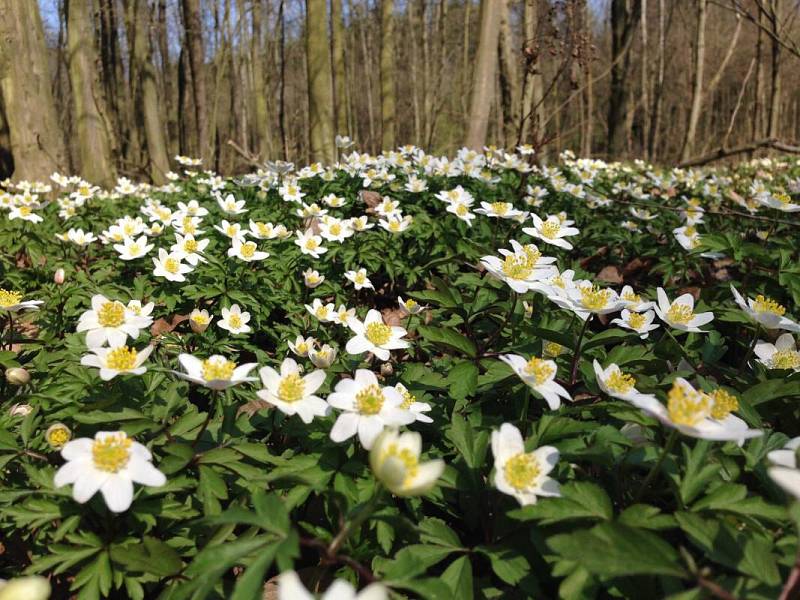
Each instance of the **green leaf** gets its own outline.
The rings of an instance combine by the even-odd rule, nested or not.
[[[272,544],[262,549],[256,559],[250,564],[242,575],[238,579],[229,600],[259,600],[263,595],[265,575],[274,560],[278,545]]]
[[[472,358],[476,357],[477,350],[474,343],[467,337],[453,329],[449,328],[437,328],[423,325],[419,325],[416,330],[427,340],[437,344],[447,346],[448,348],[457,350]]]
[[[447,376],[446,381],[448,383],[450,396],[455,399],[463,399],[473,395],[477,387],[478,375],[478,367],[472,362],[465,361],[456,364],[450,371]]]
[[[473,578],[472,567],[468,556],[462,556],[449,565],[447,569],[442,573],[441,578],[451,589],[454,598],[461,600],[472,600],[473,596]]]
[[[563,521],[578,519],[589,519],[608,520],[613,517],[613,508],[607,493],[598,485],[587,482],[570,482],[561,487],[562,497],[544,498],[535,504],[518,509],[509,512],[509,517],[519,520],[539,520],[545,525]]]
[[[451,427],[447,429],[445,435],[452,442],[463,457],[465,461],[470,468],[476,468],[483,465],[485,455],[487,450],[489,438],[489,433],[485,431],[475,432],[470,424],[460,414],[453,412],[451,419]]]

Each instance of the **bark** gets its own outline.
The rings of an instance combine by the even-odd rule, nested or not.
[[[612,65],[610,76],[610,88],[608,118],[608,152],[609,156],[616,158],[623,154],[626,143],[626,111],[628,106],[630,93],[630,55],[629,48],[634,35],[641,8],[641,0],[611,0],[611,11]]]
[[[541,138],[543,134],[542,128],[545,121],[543,97],[543,81],[538,58],[538,41],[536,37],[538,14],[538,0],[525,0],[524,11],[524,25],[525,71],[521,118],[522,124],[520,128],[519,142],[529,142],[532,134],[537,138]]]
[[[502,109],[506,140],[516,139],[519,120],[520,98],[518,64],[509,16],[509,0],[500,0],[501,21],[500,28],[500,84]]]
[[[333,105],[333,91],[331,71],[330,48],[328,38],[327,0],[306,0],[306,33],[305,37],[309,99],[310,151],[312,160],[332,163],[334,159]]]
[[[13,158],[11,152],[10,134],[5,117],[2,102],[2,97],[0,94],[0,180],[10,177],[13,172],[14,167]]]
[[[681,154],[681,161],[685,161],[693,154],[697,126],[702,106],[703,86],[705,55],[705,28],[707,11],[706,0],[697,0],[697,25],[693,56],[694,69],[693,74],[692,97],[688,121]]]
[[[346,90],[345,51],[345,33],[342,12],[342,0],[331,0],[331,16],[333,76],[334,86],[334,105],[335,111],[336,133],[343,135],[349,133],[347,121],[347,112],[348,100]]]
[[[79,173],[86,181],[112,188],[116,178],[112,153],[111,134],[107,127],[107,121],[94,66],[96,62],[91,17],[89,11],[90,3],[79,0],[70,0],[67,5],[68,22],[67,29],[67,37],[69,74],[77,134],[77,145]]]
[[[142,128],[144,132],[150,177],[157,186],[166,182],[165,174],[169,171],[169,162],[161,117],[162,111],[158,96],[157,76],[152,61],[152,51],[149,37],[150,25],[150,10],[146,0],[134,0],[135,8],[135,15],[133,51],[133,71],[138,78],[137,85],[139,95],[137,99],[141,110]]]
[[[265,83],[265,73],[264,48],[262,28],[263,18],[263,6],[261,0],[254,0],[252,8],[252,27],[251,50],[252,72],[252,84],[254,100],[254,109],[255,129],[254,133],[255,145],[259,158],[263,161],[267,160],[272,152],[272,142],[269,123],[269,112],[267,99],[268,93]]]
[[[199,0],[182,0],[185,40],[191,72],[193,102],[195,110],[195,134],[194,147],[199,155],[208,166],[213,153],[213,148],[209,132],[206,86],[203,28]]]
[[[394,32],[395,27],[394,20],[394,0],[381,0],[381,36],[380,59],[381,121],[381,147],[385,150],[395,148],[395,114],[396,110],[394,60],[395,47]]]
[[[663,99],[663,91],[665,72],[665,0],[659,0],[659,6],[658,29],[659,36],[658,43],[658,53],[655,82],[653,94],[653,106],[649,132],[648,149],[648,154],[649,160],[655,160],[657,151],[659,144],[659,133],[660,121]]]
[[[10,134],[10,146],[15,165],[14,178],[18,180],[23,179],[46,180],[53,172],[65,169],[67,162],[63,136],[60,126],[51,89],[51,82],[44,36],[37,3],[26,0],[0,0],[0,93],[2,97],[6,120]]]
[[[492,6],[492,0],[482,0],[481,5],[480,31],[478,49],[474,68],[468,131],[465,146],[480,151],[485,144],[492,103],[497,65],[497,48],[500,29],[500,11],[494,10]]]
[[[767,137],[776,137],[780,123],[781,83],[781,53],[782,47],[780,41],[779,23],[781,11],[780,0],[770,0],[768,19],[772,33],[771,50],[771,81],[769,115]]]

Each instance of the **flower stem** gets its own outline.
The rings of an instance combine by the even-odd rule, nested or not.
[[[678,437],[678,431],[673,429],[657,461],[653,466],[647,475],[634,499],[633,504],[637,504],[642,498],[648,487],[660,469],[666,457],[672,449]]]
[[[583,339],[588,328],[589,323],[594,315],[589,314],[580,331],[572,362],[571,369],[570,386],[574,386],[577,380],[577,374]]]
[[[757,326],[748,349],[741,362],[739,366],[740,371],[744,369],[747,365],[748,361],[751,357],[758,339],[761,332],[761,325],[760,322]]]
[[[377,487],[369,501],[361,506],[354,518],[343,527],[328,546],[327,553],[329,557],[335,556],[342,545],[351,534],[360,527],[363,523],[374,511],[379,501],[383,495],[384,489],[382,485],[377,484]]]

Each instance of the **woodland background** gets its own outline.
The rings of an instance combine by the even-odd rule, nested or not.
[[[439,154],[463,147],[534,145],[542,156],[569,148],[580,155],[609,159],[639,158],[659,163],[695,164],[772,149],[795,152],[800,124],[800,28],[798,0],[37,0],[0,0],[0,178],[45,179],[54,171],[77,173],[96,184],[109,185],[121,175],[163,183],[175,154],[203,157],[203,166],[224,174],[240,173],[268,160],[333,161],[335,134],[352,136],[359,150],[373,153],[410,143]]]

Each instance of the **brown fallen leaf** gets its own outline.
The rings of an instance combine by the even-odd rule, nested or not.
[[[246,414],[250,417],[252,417],[261,410],[274,408],[274,406],[268,402],[260,399],[255,399],[240,406],[237,411],[237,417],[241,414]]]
[[[622,275],[617,267],[613,265],[608,265],[602,269],[597,275],[597,279],[604,282],[612,284],[619,284],[623,282],[623,278]]]
[[[164,318],[157,319],[151,326],[150,332],[153,337],[159,336],[165,333],[172,332],[177,326],[179,324],[189,319],[189,315],[184,315],[176,314],[171,317],[170,321],[168,321]]]
[[[360,199],[368,206],[367,212],[374,212],[375,207],[376,207],[381,203],[383,198],[381,194],[377,192],[368,190],[363,190],[359,193]]]
[[[407,318],[400,308],[385,308],[381,310],[382,317],[385,323],[390,326],[398,326],[402,327]]]

